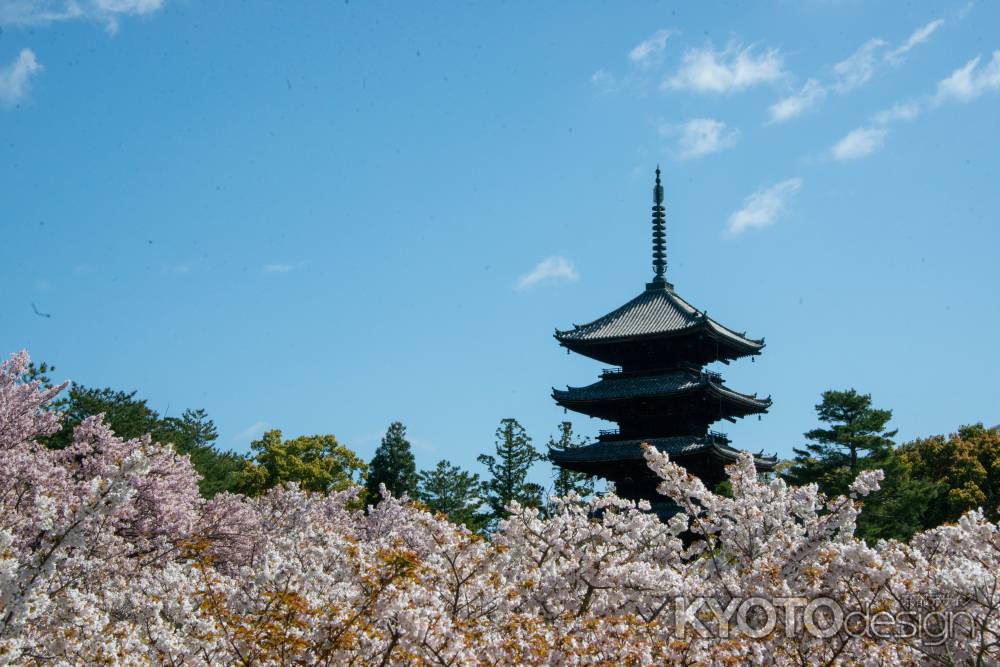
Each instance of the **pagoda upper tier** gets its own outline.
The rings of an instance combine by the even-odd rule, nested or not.
[[[765,344],[763,339],[754,339],[725,327],[678,295],[671,284],[661,279],[650,282],[642,293],[617,309],[589,323],[564,331],[556,330],[555,337],[562,346],[588,357],[628,369],[658,367],[667,368],[676,365],[704,365],[717,361],[725,363],[738,358],[760,354]]]

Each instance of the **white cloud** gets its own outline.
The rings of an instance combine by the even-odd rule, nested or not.
[[[671,30],[661,29],[649,38],[641,42],[637,45],[629,52],[628,56],[631,61],[637,65],[645,67],[656,64],[660,61],[668,39],[673,33]]]
[[[291,271],[296,268],[296,265],[283,263],[273,263],[271,264],[264,265],[263,270],[267,273],[286,273]]]
[[[815,79],[809,79],[797,93],[781,99],[770,107],[770,123],[782,122],[800,115],[817,104],[829,93],[846,94],[870,81],[885,61],[897,65],[902,63],[906,54],[918,45],[928,40],[932,34],[944,24],[944,19],[937,19],[917,29],[900,46],[888,51],[889,45],[885,40],[878,38],[869,39],[852,54],[832,67],[835,80],[825,84]],[[914,114],[909,116],[896,116],[888,120],[894,120],[913,117]],[[908,110],[896,109],[904,113]]]
[[[34,53],[29,49],[22,49],[17,58],[8,65],[0,67],[0,105],[11,106],[18,104],[27,97],[31,78],[43,69],[38,62]]]
[[[875,38],[869,40],[855,51],[851,56],[833,66],[833,70],[838,79],[834,85],[838,92],[844,93],[859,87],[871,79],[875,72],[878,52],[886,47],[887,43],[881,39]]]
[[[747,197],[742,208],[729,216],[726,232],[728,236],[734,237],[749,229],[761,229],[774,224],[779,216],[785,208],[790,198],[801,189],[803,182],[801,178],[796,177],[778,183],[768,188],[762,189]]]
[[[982,56],[977,56],[955,71],[945,79],[938,83],[935,101],[939,103],[950,100],[968,102],[980,96],[986,92],[1000,90],[1000,49],[993,52],[990,62],[980,69],[979,64]]]
[[[678,152],[680,158],[685,159],[702,156],[719,151],[734,145],[739,135],[739,131],[735,129],[729,129],[724,122],[708,118],[696,118],[680,126],[662,125],[659,130],[661,135],[666,136],[679,133]]]
[[[617,88],[617,84],[615,76],[603,69],[599,69],[591,75],[591,83],[603,92],[611,92]]]
[[[919,103],[910,101],[910,102],[897,103],[890,108],[876,113],[873,117],[873,122],[883,125],[896,121],[913,119],[919,114],[921,109]]]
[[[770,107],[771,122],[783,122],[799,115],[813,107],[826,96],[827,92],[824,86],[814,79],[809,79],[798,92],[777,102]]]
[[[544,281],[557,281],[572,282],[578,280],[579,276],[572,262],[566,258],[558,255],[548,257],[539,262],[530,272],[521,276],[518,280],[516,286],[516,290],[524,290],[532,287]]]
[[[147,16],[155,13],[163,7],[163,0],[4,0],[0,5],[0,25],[19,25],[24,26],[47,25],[52,23],[75,20],[87,20],[102,23],[109,33],[117,33],[120,18],[131,16]]]
[[[888,132],[887,128],[879,127],[870,128],[862,127],[850,132],[834,145],[831,149],[832,158],[842,161],[861,158],[871,154],[882,147]]]
[[[783,56],[777,49],[769,49],[761,53],[755,53],[753,46],[743,47],[736,43],[730,43],[723,51],[716,51],[710,46],[700,49],[691,49],[684,54],[681,67],[677,73],[662,83],[663,89],[680,89],[703,93],[725,93],[739,91],[761,84],[774,82],[784,77]]]
[[[902,45],[885,54],[885,60],[893,64],[901,64],[904,60],[903,56],[916,46],[926,41],[939,28],[946,22],[942,19],[937,19],[914,31]]]
[[[233,436],[231,440],[235,442],[248,442],[260,435],[268,428],[269,424],[263,421],[258,421]]]

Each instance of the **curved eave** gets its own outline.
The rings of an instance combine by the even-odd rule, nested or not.
[[[754,394],[743,394],[730,389],[720,384],[713,382],[708,382],[707,384],[713,392],[722,397],[726,397],[749,406],[753,406],[759,408],[759,412],[766,412],[773,402],[770,396],[763,398],[759,398]]]
[[[596,443],[582,447],[560,450],[551,448],[547,456],[551,462],[559,466],[584,472],[589,472],[587,468],[613,463],[645,462],[640,443],[648,441],[628,441],[617,443]],[[679,460],[706,454],[712,455],[727,463],[735,462],[742,451],[718,442],[708,441],[701,442],[694,440],[683,445],[658,443],[655,439],[650,439],[650,443],[659,450]],[[766,456],[761,452],[753,456],[756,469],[760,472],[771,472],[777,463],[777,455]]]
[[[586,354],[585,350],[599,347],[617,345],[623,343],[676,339],[699,334],[706,335],[733,350],[732,358],[760,355],[765,345],[764,339],[750,339],[706,317],[690,326],[680,329],[642,334],[597,338],[584,338],[573,336],[576,330],[561,331],[557,329],[553,335],[560,345],[582,354]]]
[[[575,388],[570,386],[567,390],[559,390],[552,387],[552,397],[559,405],[575,411],[587,405],[603,404],[620,401],[631,401],[639,398],[646,399],[666,399],[678,397],[703,391],[707,391],[718,397],[730,400],[749,409],[747,413],[764,413],[772,404],[771,397],[759,398],[755,395],[739,393],[713,381],[705,381],[673,391],[652,392],[639,394],[635,393],[624,393],[620,395],[598,396],[581,396],[580,393],[587,391],[590,387]]]

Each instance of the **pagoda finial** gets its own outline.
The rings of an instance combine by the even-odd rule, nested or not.
[[[652,208],[653,216],[653,243],[652,247],[653,265],[655,276],[651,285],[662,286],[667,285],[665,277],[667,265],[666,256],[666,243],[665,220],[663,201],[663,189],[660,178],[661,172],[657,164],[654,191],[654,204]]]

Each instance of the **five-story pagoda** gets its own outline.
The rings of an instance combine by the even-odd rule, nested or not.
[[[734,460],[740,451],[731,447],[727,436],[708,429],[714,422],[767,412],[772,400],[727,389],[718,373],[704,370],[705,365],[760,354],[765,340],[752,339],[723,326],[679,296],[666,278],[667,259],[663,191],[657,167],[653,210],[653,279],[639,296],[593,322],[554,334],[562,347],[616,367],[604,370],[598,383],[553,391],[553,398],[564,408],[617,423],[619,428],[602,430],[596,443],[577,448],[550,451],[551,460],[562,468],[602,477],[614,483],[617,495],[634,500],[648,499],[661,517],[674,513],[673,505],[655,491],[658,480],[644,462],[640,445],[645,442],[669,454],[672,459],[703,480],[710,489],[725,478],[724,466]],[[759,471],[772,471],[776,458],[757,455],[754,460]]]

